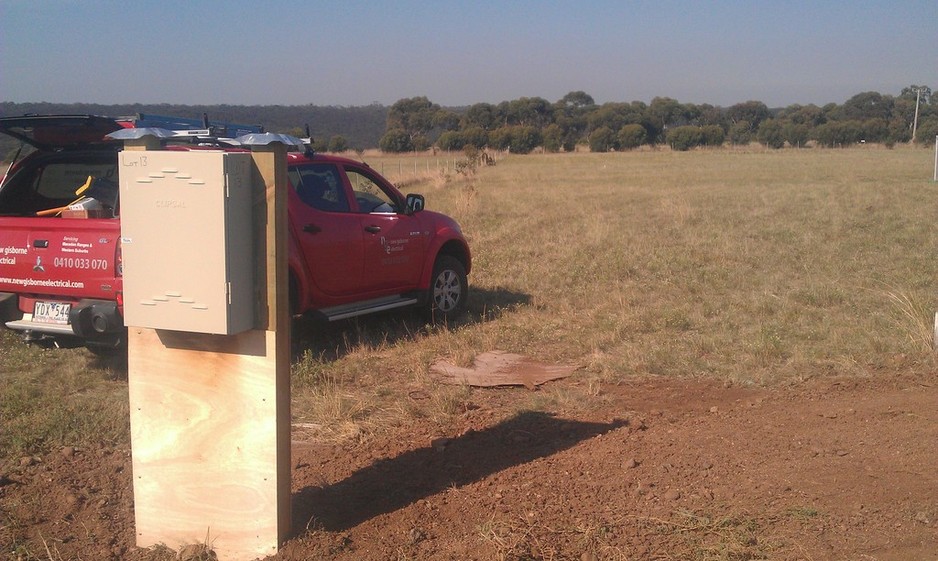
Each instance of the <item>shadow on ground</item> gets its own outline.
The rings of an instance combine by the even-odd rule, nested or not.
[[[417,309],[397,310],[329,323],[306,316],[293,321],[292,328],[292,357],[294,362],[307,353],[321,361],[332,361],[340,359],[354,349],[363,345],[373,346],[385,344],[392,345],[402,341],[413,341],[438,329],[454,329],[494,320],[530,303],[530,295],[499,288],[489,289],[473,287],[470,294],[469,306],[466,314],[454,323],[447,325],[434,325],[429,322],[426,315]]]
[[[469,432],[460,437],[430,446],[406,452],[396,457],[379,461],[359,470],[346,479],[327,486],[303,488],[293,496],[293,519],[297,536],[306,528],[316,527],[331,531],[346,530],[378,515],[395,511],[449,488],[462,486],[482,479],[502,470],[543,458],[572,447],[582,441],[627,425],[628,420],[619,420],[608,423],[593,423],[562,419],[540,412],[525,412],[487,429]]]

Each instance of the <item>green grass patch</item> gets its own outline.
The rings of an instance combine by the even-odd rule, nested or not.
[[[3,359],[0,378],[0,458],[47,451],[58,446],[81,446],[107,444],[127,444],[129,439],[128,399],[126,382],[121,373],[102,365],[84,349],[46,349],[22,344],[12,332],[2,331],[0,335],[0,355]]]

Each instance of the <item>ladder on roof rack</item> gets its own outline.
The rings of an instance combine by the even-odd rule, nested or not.
[[[210,121],[204,113],[202,119],[198,119],[146,114],[141,113],[131,117],[123,118],[119,120],[131,124],[136,128],[160,128],[172,131],[178,136],[201,137],[220,137],[233,138],[252,133],[264,133],[264,128],[259,125],[253,125],[241,124],[224,121]]]

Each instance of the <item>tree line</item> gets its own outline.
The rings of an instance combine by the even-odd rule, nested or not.
[[[117,104],[113,105],[80,103],[64,104],[43,102],[39,103],[24,103],[0,102],[0,116],[8,117],[29,114],[87,114],[117,117],[131,117],[138,114],[149,114],[198,119],[206,113],[211,120],[262,126],[268,131],[292,134],[299,137],[307,137],[307,127],[318,151],[375,148],[385,129],[388,106],[377,104],[350,107],[303,105],[289,106],[279,105],[257,106],[223,105],[135,104]],[[0,158],[7,156],[17,143],[0,134]]]
[[[496,104],[478,103],[465,107],[442,107],[425,97],[404,98],[391,105],[346,106],[284,105],[252,106],[228,105],[128,104],[117,105],[0,102],[0,117],[33,114],[83,114],[131,116],[141,113],[196,118],[206,114],[213,120],[262,125],[269,131],[311,137],[316,151],[360,150],[376,147],[391,153],[430,149],[461,150],[471,147],[527,153],[539,148],[549,152],[572,151],[583,145],[596,152],[633,149],[645,145],[666,144],[679,151],[699,146],[742,145],[757,141],[771,148],[802,147],[810,143],[828,147],[847,146],[865,141],[890,145],[911,141],[914,127],[917,143],[932,144],[938,131],[938,98],[928,86],[910,85],[896,95],[862,92],[842,104],[798,105],[771,109],[762,101],[745,101],[726,108],[707,104],[682,103],[669,97],[655,97],[649,104],[642,101],[598,103],[584,91],[573,91],[552,103],[541,97],[525,97]],[[0,134],[0,158],[15,152],[16,142]]]
[[[462,109],[443,108],[424,97],[401,99],[389,107],[385,132],[379,143],[380,149],[391,152],[419,151],[434,147],[445,150],[460,150],[468,147],[507,150],[516,153],[527,153],[539,148],[549,152],[571,151],[581,144],[596,152],[633,149],[645,145],[667,144],[676,150],[687,150],[696,146],[744,145],[756,141],[772,148],[803,147],[810,141],[825,147],[847,146],[862,142],[882,143],[890,146],[911,141],[914,132],[918,143],[933,143],[938,130],[938,100],[929,87],[912,85],[895,96],[870,91],[857,94],[842,104],[800,105],[771,109],[762,101],[747,101],[724,108],[706,104],[681,103],[669,97],[656,97],[649,104],[639,101],[596,104],[591,96],[582,91],[572,91],[554,103],[539,97],[526,97],[497,104],[478,103]]]

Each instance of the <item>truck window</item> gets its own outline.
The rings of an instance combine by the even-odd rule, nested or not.
[[[291,184],[299,197],[304,203],[319,210],[330,212],[349,212],[350,206],[336,166],[329,164],[310,164],[290,168],[288,174]]]
[[[78,198],[74,192],[87,182],[88,176],[108,179],[117,184],[117,170],[116,163],[111,161],[99,161],[106,158],[96,158],[99,162],[80,162],[57,159],[53,160],[38,161],[28,164],[10,177],[0,192],[0,214],[9,215],[28,215],[39,211],[63,206],[71,203]]]
[[[42,197],[52,200],[74,200],[76,196],[75,191],[84,184],[89,176],[96,178],[115,178],[115,166],[106,164],[90,165],[71,163],[56,163],[44,166],[38,170],[34,191]]]
[[[346,168],[346,173],[351,184],[359,208],[359,212],[366,213],[395,213],[399,211],[397,201],[384,191],[377,182],[368,176],[356,170]]]

